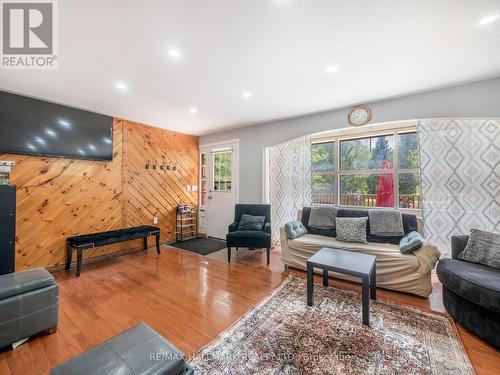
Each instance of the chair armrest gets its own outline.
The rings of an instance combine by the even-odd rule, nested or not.
[[[237,231],[239,223],[237,222],[235,222],[231,224],[228,227],[228,232],[233,232]]]
[[[457,236],[452,236],[451,241],[451,251],[452,259],[458,259],[459,254],[462,253],[466,246],[469,238],[469,235],[459,235]]]
[[[270,222],[266,222],[264,225],[263,230],[265,232],[271,234],[271,229],[272,231],[271,224]]]

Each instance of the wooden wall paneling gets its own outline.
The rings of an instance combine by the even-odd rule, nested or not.
[[[6,154],[0,155],[0,159],[17,161],[12,173],[12,182],[17,188],[16,269],[20,270],[38,266],[47,267],[63,264],[66,258],[65,243],[66,236],[112,229],[122,226],[123,189],[122,182],[122,121],[114,121],[114,160],[110,162],[101,162],[58,158],[12,155]],[[86,253],[86,258],[120,250],[124,246],[117,245],[95,249]]]
[[[63,265],[66,259],[65,240],[68,236],[110,230],[128,226],[151,224],[154,216],[159,218],[163,241],[175,240],[175,207],[181,202],[197,206],[197,192],[186,192],[186,185],[196,185],[198,166],[198,137],[186,135],[123,120],[115,119],[113,123],[113,162],[104,162],[5,154],[0,154],[0,160],[12,160],[16,162],[11,175],[11,183],[17,187],[16,270],[37,267],[49,267]],[[84,253],[86,259],[142,246],[142,240],[138,240],[89,250]],[[178,171],[144,170],[147,160],[177,163]]]
[[[197,192],[187,192],[186,185],[197,185],[198,157],[198,137],[191,136],[125,121],[124,126],[124,134],[126,141],[126,150],[124,154],[124,170],[126,193],[126,215],[128,225],[135,225],[146,222],[152,223],[153,217],[158,217],[163,241],[170,241],[175,239],[175,209],[178,204],[185,203],[197,207],[198,203]],[[178,167],[176,171],[158,169],[162,163],[176,163]],[[150,163],[158,162],[157,169],[144,169],[149,160]],[[197,156],[183,160],[188,154]]]

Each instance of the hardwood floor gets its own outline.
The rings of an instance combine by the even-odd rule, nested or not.
[[[84,266],[81,277],[76,279],[74,271],[59,271],[54,274],[60,289],[59,325],[56,334],[36,336],[15,350],[3,350],[0,354],[0,374],[47,374],[52,367],[102,342],[135,324],[144,321],[188,355],[194,353],[211,341],[282,282],[290,273],[305,277],[302,271],[285,269],[281,262],[279,249],[273,249],[271,256],[271,265],[267,268],[264,251],[259,251],[239,257],[233,253],[237,262],[230,264],[169,247],[164,247],[160,256],[156,255],[154,249]],[[497,374],[500,367],[500,353],[459,326],[461,337],[478,374]],[[439,282],[435,278],[433,295],[426,299],[379,289],[379,297],[434,311],[444,311],[441,301],[441,290]],[[352,290],[359,290],[358,285],[334,281],[335,286]]]

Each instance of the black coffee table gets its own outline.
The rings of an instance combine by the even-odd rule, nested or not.
[[[336,272],[361,278],[362,282],[362,323],[369,326],[369,302],[370,298],[376,301],[376,257],[374,256],[361,253],[329,248],[321,248],[319,251],[307,260],[307,305],[313,306],[313,270],[315,267],[323,270],[323,285],[328,287],[328,271]]]

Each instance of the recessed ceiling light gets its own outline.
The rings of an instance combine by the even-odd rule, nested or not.
[[[36,151],[36,147],[30,143],[27,143],[27,147],[31,149],[32,150]]]
[[[59,126],[66,129],[70,129],[71,127],[71,123],[67,120],[63,119],[59,119],[58,122]]]
[[[248,99],[252,97],[252,93],[248,91],[243,91],[245,92],[242,92],[241,96],[243,97],[241,98]]]
[[[82,154],[80,155],[85,155],[85,153],[82,149],[78,148],[80,149],[77,149],[78,153]]]
[[[93,151],[97,150],[96,149],[96,147],[94,145],[90,144],[89,143],[88,148],[91,149]]]
[[[500,17],[500,13],[495,13],[497,14],[494,14],[487,16],[480,20],[478,24],[481,26],[483,26],[491,23],[495,21]]]
[[[125,82],[121,81],[116,81],[115,83],[115,87],[119,90],[123,91],[127,91],[128,90],[128,86]]]
[[[181,58],[182,57],[182,53],[181,52],[178,48],[174,47],[169,47],[167,51],[168,55],[171,59],[177,60]]]
[[[338,71],[338,69],[339,69],[337,65],[332,65],[328,66],[325,70],[326,73],[328,74],[332,74]]]
[[[291,0],[273,0],[274,3],[278,5],[287,5],[291,3],[293,1]]]
[[[55,138],[57,137],[57,133],[51,129],[50,128],[46,128],[48,129],[45,129],[45,133],[50,136],[50,137]]]
[[[189,113],[193,114],[197,114],[198,113],[198,109],[194,107],[190,107],[192,108],[189,108]]]
[[[103,142],[107,144],[111,144],[112,142],[113,141],[109,138],[105,137],[104,139],[103,137]]]
[[[35,141],[40,144],[43,145],[47,144],[46,143],[45,140],[40,137],[35,137]]]

